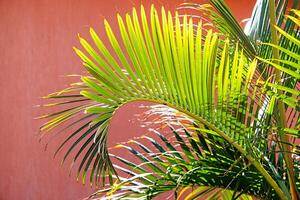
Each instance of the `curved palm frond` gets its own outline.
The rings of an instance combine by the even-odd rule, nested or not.
[[[128,142],[120,144],[115,147],[127,150],[141,162],[134,160],[127,160],[119,156],[111,155],[120,162],[114,161],[115,167],[123,173],[120,180],[116,180],[115,184],[106,188],[99,190],[89,198],[96,199],[150,199],[163,193],[168,192],[169,198],[176,199],[197,199],[202,197],[214,199],[252,199],[248,194],[264,199],[276,199],[276,195],[266,184],[264,179],[254,167],[230,144],[227,143],[224,139],[217,135],[208,134],[199,132],[197,128],[191,126],[193,119],[187,120],[187,116],[183,116],[174,110],[160,106],[159,109],[167,109],[169,113],[163,112],[167,119],[165,119],[167,127],[159,130],[155,129],[150,129],[151,132]],[[267,166],[271,162],[266,158],[263,162]],[[272,168],[268,168],[268,169],[272,175]],[[274,156],[274,152],[272,152],[270,157]],[[170,128],[169,132],[165,130]],[[157,113],[156,109],[153,113]]]
[[[181,20],[176,12],[175,19],[171,13],[162,9],[161,20],[152,5],[149,22],[142,6],[140,18],[134,8],[131,16],[127,14],[124,21],[122,17],[118,16],[119,28],[122,39],[120,43],[106,20],[105,28],[112,51],[106,46],[93,29],[89,29],[93,44],[89,44],[85,39],[78,37],[84,50],[74,49],[83,62],[83,65],[90,75],[81,77],[81,82],[73,84],[68,88],[45,97],[59,101],[48,106],[70,105],[69,108],[40,117],[50,119],[40,129],[46,132],[64,124],[62,131],[69,130],[81,123],[81,126],[71,133],[57,150],[58,153],[66,144],[72,143],[64,156],[63,161],[76,149],[77,153],[73,156],[73,163],[81,158],[77,174],[84,182],[90,168],[90,183],[106,185],[108,183],[114,187],[102,190],[115,198],[127,195],[127,191],[135,191],[131,195],[139,197],[139,192],[144,193],[150,185],[160,183],[158,177],[170,170],[169,178],[176,182],[181,177],[187,178],[185,169],[192,169],[197,164],[208,162],[207,167],[216,169],[217,162],[226,162],[222,173],[232,166],[241,166],[225,180],[216,178],[217,173],[210,177],[208,171],[201,166],[202,172],[196,170],[191,173],[197,179],[185,181],[201,181],[193,183],[208,191],[212,188],[216,189],[228,186],[230,190],[240,191],[236,196],[247,194],[258,195],[274,199],[289,199],[288,184],[281,176],[287,170],[284,164],[278,164],[273,154],[265,157],[265,153],[269,148],[269,136],[272,131],[282,130],[270,116],[275,113],[274,102],[278,97],[273,95],[274,90],[266,87],[276,88],[276,83],[267,83],[264,78],[252,79],[257,69],[257,60],[249,58],[248,53],[236,43],[235,47],[229,40],[209,29],[206,34],[202,33],[202,21],[197,22],[197,30],[194,30],[194,21],[186,15]],[[153,156],[153,153],[144,145],[138,141],[133,141],[145,151],[147,156],[142,155],[131,147],[123,145],[140,159],[148,168],[143,168],[116,156],[109,157],[107,146],[108,127],[115,112],[123,105],[135,101],[147,101],[165,105],[186,114],[197,127],[196,130],[207,135],[206,142],[193,140],[181,141],[175,130],[174,135],[182,150],[178,152],[175,147],[171,153],[155,146],[163,156]],[[117,175],[116,167],[111,162],[112,157],[137,170],[129,179]],[[227,182],[246,169],[250,172],[245,178],[247,183],[253,181],[253,188],[241,188],[238,183]],[[168,185],[170,179],[161,181],[160,188],[152,190],[153,197],[164,191],[174,189],[178,185]],[[165,162],[174,163],[180,160],[184,163],[179,169],[183,174],[173,172]],[[206,157],[202,155],[200,150],[212,145],[217,153]],[[282,98],[288,106],[296,104],[293,96],[288,99]],[[295,133],[295,126],[284,127],[283,132]],[[227,154],[239,154],[240,160]],[[162,139],[170,149],[173,144]],[[127,169],[117,168],[125,173],[130,173]],[[153,145],[160,143],[148,138]],[[189,187],[192,185],[184,184],[179,187]],[[224,145],[230,149],[224,152]],[[186,158],[182,157],[179,152],[183,152]],[[149,168],[157,174],[149,173]],[[206,181],[200,178],[206,176]],[[132,187],[127,184],[137,184]],[[291,87],[285,85],[277,87]],[[117,190],[122,192],[113,194]],[[119,179],[118,184],[113,184]],[[254,188],[259,192],[254,193]],[[191,194],[200,195],[196,192]]]
[[[235,51],[233,60],[228,54],[227,40],[223,52],[223,56],[219,67],[220,71],[219,75],[215,76],[217,69],[216,60],[218,36],[210,31],[202,47],[201,25],[199,25],[196,39],[192,27],[192,22],[185,17],[182,28],[177,16],[174,26],[172,15],[168,13],[168,19],[163,9],[162,16],[163,25],[161,26],[155,9],[152,7],[151,20],[152,35],[149,33],[145,14],[142,8],[143,30],[146,34],[144,39],[141,30],[135,10],[132,19],[128,14],[126,17],[127,27],[121,18],[118,18],[122,37],[130,60],[134,65],[130,65],[119,45],[110,27],[106,21],[106,31],[112,46],[120,61],[126,68],[129,77],[123,71],[118,62],[111,55],[95,32],[91,29],[91,35],[102,56],[81,37],[79,41],[93,60],[88,57],[81,51],[75,48],[76,52],[84,62],[83,64],[93,77],[81,77],[86,89],[80,88],[82,97],[98,102],[66,110],[41,129],[52,128],[82,110],[90,114],[98,116],[91,122],[97,130],[93,136],[93,144],[98,143],[89,151],[100,153],[105,160],[107,155],[105,148],[107,128],[114,111],[125,103],[132,101],[145,100],[167,104],[195,115],[200,114],[205,118],[212,118],[212,114],[220,114],[212,110],[221,106],[211,102],[217,100],[221,103],[223,98],[228,98],[229,102],[238,101],[241,90],[246,91],[247,87],[242,85],[244,79],[250,80],[256,63],[250,64],[239,50]],[[217,77],[219,82],[224,82],[224,88],[219,84],[219,100],[215,94]],[[229,62],[233,62],[233,70],[229,71]],[[226,106],[235,114],[232,105]],[[247,73],[249,64],[251,68]],[[231,82],[228,78],[232,77]]]
[[[198,133],[193,136],[190,132],[183,128],[174,129],[171,125],[170,127],[172,134],[165,138],[166,131],[163,133],[153,130],[152,136],[148,135],[141,136],[141,139],[131,140],[126,144],[120,144],[115,147],[119,148],[123,148],[128,151],[141,160],[141,163],[127,160],[115,155],[110,155],[119,160],[124,166],[115,165],[116,168],[124,172],[127,176],[120,178],[121,180],[110,187],[101,190],[94,194],[96,199],[102,193],[101,199],[110,198],[113,194],[115,199],[144,199],[151,198],[165,192],[170,191],[174,192],[174,196],[180,199],[188,188],[197,188],[198,197],[201,197],[199,188],[204,189],[202,196],[217,189],[220,192],[221,188],[216,187],[228,186],[227,191],[234,188],[239,190],[246,189],[253,192],[257,192],[256,186],[251,189],[250,185],[255,185],[264,180],[257,181],[257,177],[262,177],[255,171],[249,172],[250,176],[245,176],[245,159],[240,159],[237,163],[235,160],[240,154],[234,151],[234,148],[229,146],[218,136],[209,136]],[[244,178],[240,187],[236,188],[239,180],[234,177],[243,174]],[[153,148],[144,146],[145,140],[150,142]],[[191,199],[196,193],[191,193],[186,199]],[[222,175],[222,179],[218,178]],[[222,193],[218,194],[222,197]]]

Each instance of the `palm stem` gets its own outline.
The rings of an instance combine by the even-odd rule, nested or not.
[[[279,135],[282,142],[282,149],[287,168],[290,187],[290,189],[292,200],[297,200],[297,192],[295,186],[295,182],[292,157],[290,153],[287,153],[291,151],[290,147],[287,145],[289,139],[287,135],[283,133]],[[269,15],[270,19],[271,35],[271,41],[273,45],[278,45],[279,40],[278,37],[275,27],[276,23],[275,4],[275,0],[270,0],[269,3]],[[277,103],[278,104],[279,114],[279,121],[280,125],[282,128],[286,127],[285,107],[284,106],[283,102],[279,100]],[[275,64],[279,64],[279,50],[273,46],[272,48],[274,60]],[[281,74],[280,70],[275,68],[275,82],[280,85],[281,79]],[[279,90],[278,91],[279,95],[281,95],[283,91]]]
[[[151,103],[163,104],[167,106],[175,109],[183,113],[199,122],[204,125],[205,125],[212,130],[218,134],[223,138],[229,143],[233,145],[242,155],[246,157],[249,161],[261,174],[275,191],[279,197],[283,200],[288,200],[288,199],[277,183],[264,168],[262,164],[260,163],[253,157],[247,152],[245,151],[243,147],[239,145],[236,141],[231,138],[225,133],[203,118],[190,112],[186,110],[173,105],[167,102],[162,100],[158,100],[148,99],[140,98],[142,99],[137,99],[124,103],[125,104],[131,102],[140,101],[153,102]]]

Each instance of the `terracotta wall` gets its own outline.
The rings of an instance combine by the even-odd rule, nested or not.
[[[90,26],[94,27],[103,37],[103,19],[107,18],[115,28],[117,24],[115,16],[117,12],[123,14],[128,11],[134,6],[139,6],[142,1],[148,10],[152,2],[158,7],[162,5],[172,10],[184,0],[171,1],[167,0],[85,0],[0,0],[0,86],[1,90],[0,103],[0,200],[14,200],[18,199],[29,200],[79,199],[87,196],[93,190],[88,186],[83,186],[74,179],[74,172],[68,177],[68,165],[60,166],[60,158],[53,159],[53,152],[58,143],[59,137],[56,142],[51,142],[47,151],[44,151],[45,142],[38,143],[38,129],[41,122],[33,119],[42,112],[35,105],[44,103],[39,97],[64,87],[70,82],[69,78],[63,78],[59,75],[82,73],[83,69],[79,60],[73,52],[71,47],[75,45],[79,46],[77,40],[77,32],[86,37]],[[130,120],[134,118],[134,113],[139,111],[136,104],[131,104],[122,108],[114,120],[110,133],[110,141],[115,142],[124,140],[143,131],[138,125]],[[253,0],[227,0],[240,20],[249,16],[254,2]],[[130,108],[134,111],[127,112]]]

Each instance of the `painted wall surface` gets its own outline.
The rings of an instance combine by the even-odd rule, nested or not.
[[[139,6],[142,2],[148,11],[152,2],[158,7],[164,5],[167,9],[174,10],[183,0],[172,1],[168,0],[86,0],[0,0],[0,88],[1,92],[0,99],[0,200],[57,200],[62,199],[67,200],[84,198],[93,191],[88,185],[84,186],[76,182],[74,172],[68,177],[68,164],[60,167],[60,157],[53,159],[53,153],[62,138],[58,138],[49,144],[48,150],[44,152],[45,141],[39,143],[38,138],[40,121],[32,119],[42,113],[35,105],[45,103],[39,97],[65,87],[73,79],[60,77],[61,75],[72,74],[79,74],[84,71],[79,60],[75,55],[71,47],[75,45],[79,46],[77,39],[77,33],[84,37],[88,36],[88,28],[91,26],[95,28],[102,38],[104,36],[103,25],[103,19],[107,18],[115,29],[117,25],[116,13],[123,15],[131,10],[133,6]],[[130,104],[123,107],[114,118],[110,132],[110,143],[120,142],[140,133],[144,130],[135,123],[130,121],[136,112],[141,112],[136,104]],[[227,0],[239,20],[249,17],[254,4],[254,0]],[[203,2],[203,0],[193,2]]]

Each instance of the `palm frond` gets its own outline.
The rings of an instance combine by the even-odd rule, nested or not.
[[[133,156],[138,158],[139,162],[135,159],[127,160],[119,156],[110,155],[119,162],[114,161],[116,170],[119,170],[120,178],[112,185],[98,191],[89,198],[93,199],[108,199],[113,197],[115,199],[150,199],[163,193],[168,192],[171,199],[197,199],[203,197],[207,198],[228,199],[252,199],[251,195],[261,198],[276,199],[276,195],[266,187],[262,187],[265,183],[264,179],[254,167],[238,152],[236,152],[234,147],[217,135],[207,135],[196,130],[184,119],[179,120],[174,118],[174,120],[168,120],[167,126],[159,131],[151,128],[149,133],[133,140],[115,146],[114,149],[120,149],[124,154],[124,149],[129,151]],[[263,163],[266,165],[271,162],[267,159]],[[192,128],[192,130],[185,129],[188,127]],[[275,170],[270,167],[268,170]],[[202,138],[201,142],[198,138]]]
[[[206,34],[202,33],[202,21],[198,23],[197,30],[194,30],[194,21],[186,15],[181,17],[176,13],[174,17],[162,8],[160,18],[152,5],[149,22],[143,7],[139,18],[135,9],[124,18],[118,16],[119,29],[121,37],[121,43],[116,37],[108,22],[104,21],[106,33],[113,52],[111,52],[91,27],[90,32],[93,43],[89,44],[85,39],[78,36],[83,49],[73,48],[83,62],[84,66],[91,76],[81,76],[81,81],[62,91],[50,95],[46,98],[60,101],[49,105],[70,105],[69,108],[43,116],[49,120],[40,129],[46,132],[64,124],[64,130],[84,121],[84,125],[71,133],[59,148],[58,152],[68,143],[72,141],[71,146],[65,155],[64,161],[80,144],[80,148],[74,156],[73,163],[82,156],[76,177],[82,176],[83,183],[90,168],[90,183],[114,186],[109,189],[105,189],[101,192],[114,191],[124,187],[121,194],[114,194],[116,199],[126,195],[128,190],[135,190],[134,196],[140,198],[139,191],[143,196],[150,183],[154,185],[147,195],[154,196],[178,186],[178,180],[184,184],[185,182],[217,189],[225,185],[231,190],[240,191],[236,196],[245,193],[272,198],[288,199],[289,195],[286,181],[282,180],[272,162],[263,157],[269,145],[269,135],[274,130],[294,131],[294,127],[281,127],[274,123],[275,118],[269,117],[275,112],[274,99],[283,99],[286,104],[298,111],[298,98],[272,95],[277,91],[266,87],[276,88],[273,83],[255,73],[259,67],[257,59],[251,59],[253,54],[252,44],[239,29],[234,19],[229,20],[237,30],[231,30],[231,34],[237,34],[233,37],[242,38],[239,42],[248,47],[242,48],[239,43],[234,43],[210,29]],[[160,134],[161,141],[157,142],[154,138],[144,136],[159,152],[159,157],[141,142],[135,140],[133,143],[139,146],[146,153],[142,154],[127,144],[118,146],[128,150],[144,163],[147,168],[143,166],[136,167],[133,163],[120,157],[111,156],[132,168],[138,169],[129,180],[117,174],[116,168],[121,169],[122,173],[130,173],[126,168],[113,166],[107,147],[108,126],[116,111],[123,105],[135,101],[146,101],[166,105],[170,109],[184,113],[196,127],[194,131],[200,131],[199,141],[195,141],[186,130],[185,135],[186,141],[176,130],[172,130],[181,151]],[[294,80],[299,78],[297,73],[286,67],[293,59],[281,67],[263,58],[264,62],[282,71]],[[227,179],[218,179],[217,175],[223,174],[229,167],[232,171],[237,164],[241,166]],[[175,164],[179,161],[183,163],[179,171],[171,171],[165,161]],[[240,179],[245,179],[245,183],[253,181],[254,187],[240,188]],[[289,84],[276,87],[281,91],[286,86],[293,95],[298,92]],[[246,169],[251,173],[236,180],[235,176]],[[222,1],[213,1],[216,8],[224,7]],[[223,168],[217,169],[218,163],[227,159]],[[225,10],[223,18],[231,18],[229,10]],[[168,171],[166,179],[158,180],[158,176],[162,176]],[[198,164],[203,171],[192,170]],[[126,183],[134,183],[136,186],[128,187]],[[160,142],[164,142],[169,151],[163,147]],[[287,169],[283,166],[281,170],[284,174]],[[175,185],[166,184],[175,180]],[[216,180],[224,182],[215,185]],[[212,153],[212,145],[217,153]],[[209,173],[211,169],[215,170],[214,174]],[[224,192],[224,196],[232,192]],[[143,180],[142,184],[136,181]],[[259,80],[254,79],[255,74]],[[292,42],[297,46],[297,41]]]
[[[286,115],[291,119],[297,119],[299,114],[299,100],[300,91],[299,93],[300,86],[299,82],[300,78],[299,74],[299,70],[300,57],[295,53],[289,50],[289,48],[285,48],[279,45],[275,45],[270,43],[266,43],[265,45],[273,48],[277,48],[281,55],[285,55],[278,59],[268,59],[258,58],[281,72],[281,82],[276,83],[270,82],[264,82],[266,91],[269,95],[282,102],[286,104]],[[300,36],[297,32],[290,34],[286,32],[282,29],[280,27],[276,27],[277,31],[279,32],[281,37],[285,37],[286,42],[295,46],[295,50],[300,48]],[[295,133],[294,137],[298,135],[299,123],[293,120],[288,120],[286,128]],[[293,10],[290,12],[294,12],[294,15],[290,15],[287,17],[290,19],[297,25],[294,26],[298,29],[300,25],[300,21],[295,18],[295,15],[300,17],[299,11]]]

